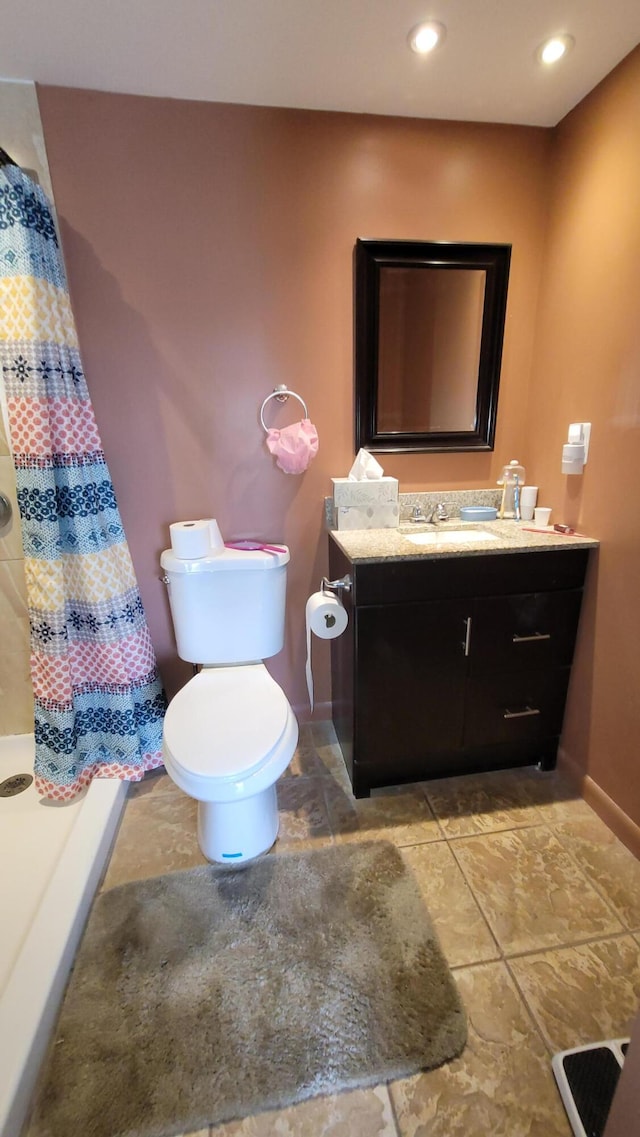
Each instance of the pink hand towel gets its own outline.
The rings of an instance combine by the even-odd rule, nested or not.
[[[282,429],[270,429],[267,433],[266,443],[270,451],[276,458],[277,466],[284,472],[290,474],[299,474],[305,471],[317,453],[319,444],[317,431],[308,418],[300,421]]]

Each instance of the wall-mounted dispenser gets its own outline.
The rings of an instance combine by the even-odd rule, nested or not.
[[[572,423],[569,428],[568,441],[563,447],[562,458],[562,474],[581,474],[587,461],[591,428],[591,423]]]

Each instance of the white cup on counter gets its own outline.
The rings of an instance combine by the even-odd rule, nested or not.
[[[534,516],[534,510],[536,503],[538,491],[538,487],[526,485],[522,487],[520,495],[520,511],[522,520],[531,521]]]
[[[534,517],[536,525],[540,525],[542,527],[548,527],[550,523],[551,512],[552,512],[551,508],[543,507],[536,507],[534,511]]]

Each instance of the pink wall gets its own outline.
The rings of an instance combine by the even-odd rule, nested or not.
[[[552,204],[528,415],[529,449],[544,501],[554,506],[555,515],[598,537],[602,543],[588,586],[563,735],[564,759],[586,779],[584,791],[608,822],[640,854],[640,832],[629,828],[620,810],[640,826],[640,765],[638,755],[640,732],[640,511],[637,500],[640,472],[640,57],[639,47],[557,128],[551,176]],[[571,421],[592,421],[593,429],[589,460],[582,477],[561,475],[561,448]]]
[[[177,661],[158,561],[171,521],[215,515],[226,538],[248,535],[284,541],[291,545],[286,646],[270,666],[297,710],[306,707],[304,605],[328,566],[321,503],[331,489],[330,477],[346,474],[353,460],[352,251],[357,236],[513,243],[513,249],[496,450],[485,454],[384,456],[386,473],[399,477],[402,489],[492,486],[503,464],[514,456],[527,463],[526,406],[547,208],[549,132],[544,130],[208,104],[43,87],[39,99],[83,358],[160,665],[170,693],[191,672]],[[303,478],[278,472],[265,447],[257,413],[264,398],[282,381],[301,393],[320,434],[320,454]],[[328,644],[318,644],[315,659],[320,717],[329,713]],[[274,426],[294,420],[294,410],[269,403]]]

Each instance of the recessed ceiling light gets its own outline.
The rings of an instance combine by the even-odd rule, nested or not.
[[[427,54],[440,44],[441,44],[446,34],[446,29],[443,24],[434,21],[430,21],[415,26],[409,33],[407,38],[409,45],[413,51],[419,54]]]
[[[540,61],[547,66],[557,62],[567,54],[574,44],[574,39],[569,35],[563,34],[552,37],[543,43],[539,48],[537,54]]]

